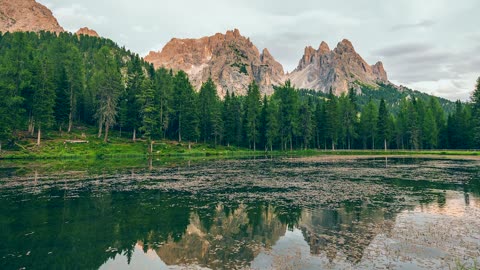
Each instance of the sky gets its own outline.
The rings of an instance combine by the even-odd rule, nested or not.
[[[469,99],[480,73],[480,0],[334,0],[298,0],[294,1],[278,0],[174,0],[36,0],[51,9],[54,15],[66,30],[73,32],[84,26],[94,29],[102,36],[109,38],[144,57],[151,50],[158,51],[172,38],[197,38],[238,28],[242,35],[249,37],[259,49],[267,48],[288,72],[296,68],[306,46],[312,45],[316,49],[323,40],[333,49],[340,40],[347,38],[352,42],[357,52],[370,64],[382,60],[390,80],[394,83],[453,100],[460,99],[465,101]]]

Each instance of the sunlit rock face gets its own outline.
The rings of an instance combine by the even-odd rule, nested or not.
[[[225,34],[218,33],[212,36],[198,39],[180,39],[174,38],[169,42],[165,46],[160,52],[150,52],[144,59],[151,63],[157,68],[163,67],[169,69],[185,71],[189,76],[191,82],[197,90],[210,76],[217,85],[218,94],[221,97],[225,96],[226,92],[234,93],[238,95],[245,95],[249,85],[253,80],[259,85],[262,93],[267,94],[273,94],[273,85],[278,85],[283,83],[284,73],[282,65],[276,61],[266,48],[260,53],[256,46],[247,38],[241,35],[238,28]]]
[[[94,30],[87,27],[82,27],[84,28],[80,28],[75,34],[79,36],[82,35],[90,36],[95,37],[99,37],[99,34]]]
[[[372,66],[368,64],[355,50],[352,44],[349,40],[345,39],[340,42],[334,50],[331,50],[325,42],[322,42],[317,50],[310,46],[306,47],[304,54],[297,67],[288,77],[297,88],[319,90],[317,91],[327,92],[331,89],[334,94],[339,95],[348,91],[349,88],[358,86],[358,84],[367,84],[375,87],[379,83],[388,83],[388,78],[381,61]]]
[[[32,32],[47,31],[59,33],[64,31],[50,10],[46,7],[38,3],[34,0],[0,0],[0,32],[32,31]]]

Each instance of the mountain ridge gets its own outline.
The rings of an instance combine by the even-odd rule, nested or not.
[[[254,81],[258,84],[262,93],[267,94],[273,94],[273,86],[283,83],[284,73],[283,66],[273,58],[268,49],[263,49],[261,53],[255,45],[247,38],[241,35],[238,29],[228,31],[224,34],[220,33],[196,39],[189,38],[185,39],[172,38],[163,48],[160,52],[150,52],[144,59],[152,64],[157,68],[163,67],[169,69],[185,71],[189,76],[194,87],[198,89],[210,76],[217,85],[219,96],[224,96],[228,91],[240,95],[245,95],[249,84]]]

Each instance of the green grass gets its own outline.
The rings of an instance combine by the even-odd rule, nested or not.
[[[147,142],[141,140],[134,142],[125,136],[131,135],[123,133],[122,137],[118,131],[111,132],[108,143],[104,143],[102,138],[97,138],[95,128],[80,128],[69,134],[65,133],[61,134],[55,131],[46,134],[42,142],[41,146],[37,146],[35,138],[26,136],[22,140],[18,141],[14,147],[0,153],[0,159],[105,159],[134,158],[145,158],[149,156]],[[361,156],[390,155],[411,156],[428,155],[451,156],[480,156],[480,151],[450,150],[434,150],[430,151],[426,150],[415,151],[401,150],[391,150],[387,151],[379,150],[339,150],[335,151],[327,150],[313,150],[276,151],[270,152],[258,151],[254,152],[251,150],[244,148],[221,146],[216,146],[200,143],[192,143],[190,149],[187,142],[181,143],[174,141],[161,140],[154,143],[153,157],[176,157],[237,156],[269,155],[280,156],[284,155],[307,156],[330,155],[352,155]],[[89,143],[81,144],[77,144],[65,143],[66,140],[87,140]]]

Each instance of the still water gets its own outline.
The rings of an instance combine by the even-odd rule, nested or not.
[[[308,157],[304,158],[262,158],[234,160],[154,161],[111,161],[47,163],[0,163],[0,269],[374,269],[456,269],[480,267],[480,159],[398,158]]]

